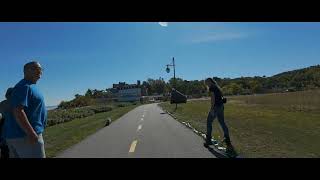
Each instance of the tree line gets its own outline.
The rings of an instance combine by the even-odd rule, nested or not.
[[[274,93],[292,91],[298,91],[314,89],[320,88],[320,65],[319,65],[297,70],[285,72],[269,77],[263,76],[247,77],[243,77],[231,79],[232,78],[226,78],[212,77],[219,85],[222,89],[225,95],[243,95],[247,94],[268,93]],[[169,92],[172,87],[176,87],[176,89],[184,94],[194,96],[200,96],[205,95],[206,90],[206,86],[204,84],[204,80],[194,80],[190,81],[179,78],[176,79],[176,84],[174,84],[174,80],[170,79],[166,84],[161,78],[157,80],[150,79],[146,82],[149,88],[149,92],[161,94]]]
[[[281,73],[270,77],[262,76],[233,78],[235,79],[227,78],[212,77],[219,85],[222,88],[224,95],[244,95],[262,93],[274,93],[292,91],[298,91],[320,88],[320,65],[305,68]],[[150,78],[142,82],[141,87],[147,88],[147,95],[168,95],[171,91],[172,87],[186,95],[196,98],[204,96],[207,96],[207,88],[204,83],[204,80],[185,80],[181,78],[176,78],[176,81],[172,78],[166,83],[163,78],[155,79]],[[58,106],[65,107],[80,107],[89,105],[93,103],[93,99],[106,98],[115,98],[116,95],[106,89],[107,90],[88,89],[84,96],[77,94],[73,100],[68,102],[63,102]]]

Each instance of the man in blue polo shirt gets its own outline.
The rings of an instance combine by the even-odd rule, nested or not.
[[[5,116],[6,120],[4,126],[4,136],[9,147],[10,151],[10,157],[19,158],[45,158],[44,140],[43,139],[42,134],[44,130],[47,119],[47,113],[45,105],[43,96],[37,88],[36,85],[37,81],[41,78],[42,73],[42,69],[40,64],[36,61],[32,61],[24,65],[24,77],[21,81],[16,84],[12,93],[10,104],[12,110],[10,113],[6,113]]]

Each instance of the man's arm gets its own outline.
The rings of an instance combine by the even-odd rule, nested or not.
[[[37,141],[38,137],[38,136],[30,124],[23,108],[23,106],[19,106],[15,108],[14,107],[13,112],[14,116],[17,121],[17,122],[23,130],[27,135],[29,139],[30,139],[32,143]]]

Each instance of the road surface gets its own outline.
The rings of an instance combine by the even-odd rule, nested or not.
[[[123,116],[108,126],[100,130],[96,133],[86,138],[86,139],[63,152],[57,155],[58,158],[215,158],[215,156],[203,146],[203,139],[194,133],[194,132],[175,120],[163,111],[155,104],[146,104],[138,107]]]

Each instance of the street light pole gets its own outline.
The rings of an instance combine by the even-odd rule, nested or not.
[[[175,70],[175,61],[173,56],[172,63],[173,64],[169,64],[165,65],[167,66],[166,72],[167,71],[168,74],[170,71],[170,70],[169,66],[173,66],[174,72],[174,87],[176,90],[176,83]]]
[[[174,81],[176,79],[175,74],[175,65],[174,56],[173,58],[173,62],[174,74]]]
[[[176,89],[176,83],[175,70],[175,63],[174,58],[173,56],[173,61],[174,75],[174,80],[175,84],[174,82],[175,86],[175,91]],[[177,109],[177,102],[176,104],[176,108],[174,109]]]
[[[167,70],[168,74],[170,71],[169,66],[173,66],[174,74],[174,82],[173,86],[176,91],[176,83],[175,68],[175,61],[173,56],[172,63],[173,64],[167,64]],[[177,102],[176,104],[176,110],[177,108]]]

